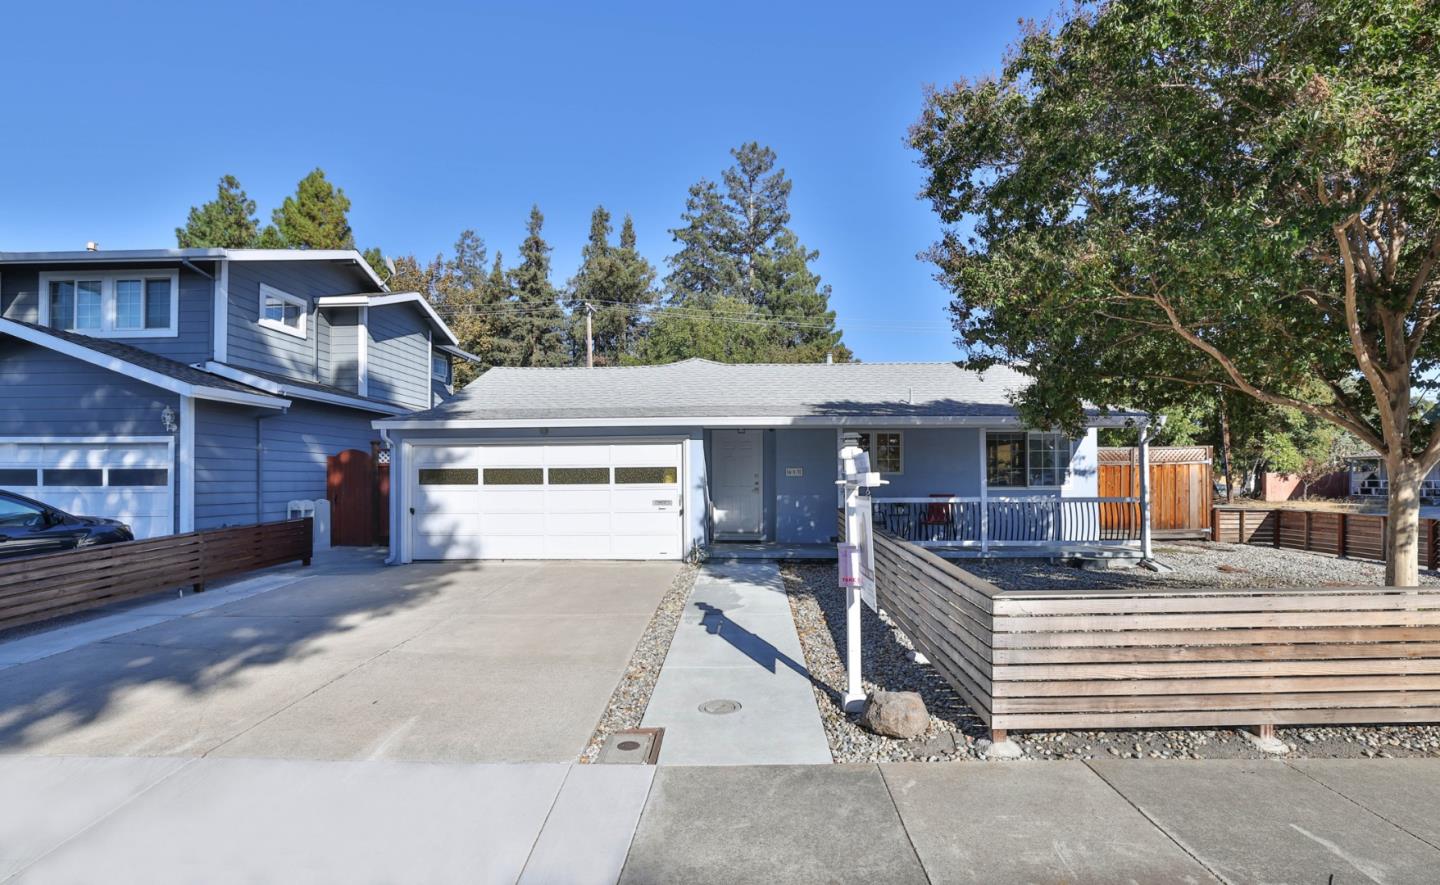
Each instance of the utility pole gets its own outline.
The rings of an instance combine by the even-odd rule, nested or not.
[[[593,368],[594,345],[593,338],[593,321],[594,309],[592,304],[585,302],[586,324],[586,368]]]

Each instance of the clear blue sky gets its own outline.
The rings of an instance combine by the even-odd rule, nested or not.
[[[95,239],[108,249],[174,246],[173,230],[191,205],[211,199],[219,175],[235,174],[260,206],[261,219],[316,165],[347,191],[358,242],[394,254],[432,255],[469,227],[513,258],[531,203],[543,208],[557,285],[573,273],[594,205],[634,215],[641,250],[662,269],[689,185],[702,176],[719,177],[731,147],[752,138],[773,147],[793,181],[792,224],[805,244],[822,252],[817,269],[830,285],[847,343],[865,360],[952,359],[957,354],[944,312],[947,296],[915,254],[937,237],[938,222],[916,194],[922,174],[902,140],[919,111],[923,86],[995,71],[1023,16],[1044,16],[1054,3],[786,4],[782,3],[524,4],[431,3],[87,4],[58,2],[7,4],[4,49],[6,124],[0,143],[0,250],[70,249]]]

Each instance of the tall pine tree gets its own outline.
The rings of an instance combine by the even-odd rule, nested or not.
[[[285,198],[281,206],[272,213],[273,229],[276,240],[283,248],[312,249],[354,249],[356,243],[347,217],[351,202],[342,189],[336,187],[327,179],[323,170],[316,168],[298,183],[296,194]]]
[[[507,321],[499,342],[504,364],[515,366],[558,366],[570,362],[565,345],[565,318],[558,299],[558,294],[550,279],[550,246],[542,237],[543,215],[537,206],[533,206],[527,223],[527,235],[520,248],[520,263],[508,275],[509,296]]]
[[[249,199],[236,177],[226,174],[219,180],[216,199],[190,209],[185,226],[176,229],[177,245],[181,248],[252,248],[258,245],[260,235],[255,201]]]
[[[731,151],[735,163],[721,175],[722,186],[705,179],[692,186],[680,227],[671,232],[680,249],[666,260],[671,272],[666,278],[669,310],[658,311],[636,358],[645,362],[664,362],[694,356],[723,359],[789,362],[823,360],[827,354],[842,360],[852,358],[827,302],[831,291],[810,268],[820,253],[805,248],[788,224],[791,185],[772,150],[753,141]]]
[[[586,305],[593,309],[592,324],[596,365],[617,365],[631,355],[644,322],[643,309],[658,300],[659,295],[654,286],[655,269],[637,252],[633,220],[627,215],[623,223],[618,248],[610,243],[611,216],[603,206],[597,206],[592,215],[590,236],[582,251],[581,266],[570,283],[566,301],[570,312],[570,331],[572,358],[577,364],[583,364],[586,350],[585,333]]]

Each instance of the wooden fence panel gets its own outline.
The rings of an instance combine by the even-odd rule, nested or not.
[[[1203,537],[1211,528],[1210,514],[1213,503],[1211,468],[1208,457],[1203,461],[1173,462],[1151,461],[1150,477],[1152,531],[1173,537],[1190,536]],[[1139,497],[1139,464],[1101,460],[1098,476],[1098,493],[1100,497]],[[1138,457],[1133,450],[1129,450],[1131,459]]]
[[[993,731],[1032,730],[1440,722],[1440,589],[1375,587],[1143,589],[1003,591],[923,549],[884,532],[875,532],[878,604]],[[1310,535],[1312,545],[1338,547],[1343,520],[1301,516],[1244,525],[1252,539],[1267,526],[1283,542]],[[1231,511],[1215,517],[1238,534],[1241,520]],[[1426,534],[1427,551],[1434,551],[1434,534]]]
[[[307,565],[312,557],[313,534],[312,519],[296,520],[210,530],[0,561],[0,630],[70,614],[113,603],[187,586],[202,590],[206,582],[298,559]]]
[[[1212,513],[1212,538],[1218,542],[1266,545],[1378,561],[1385,561],[1385,533],[1388,517],[1383,515],[1276,508],[1272,509],[1215,507]],[[1434,569],[1440,566],[1440,521],[1423,517],[1419,524],[1419,554],[1422,567]]]

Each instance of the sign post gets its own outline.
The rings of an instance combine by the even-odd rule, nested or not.
[[[858,437],[847,433],[840,454],[843,479],[836,481],[843,488],[845,536],[838,546],[839,582],[847,594],[846,619],[846,657],[847,685],[842,708],[847,712],[861,712],[866,698],[862,686],[861,636],[862,603],[876,609],[871,508],[869,497],[861,494],[862,489],[874,488],[884,484],[878,474],[870,471],[868,454],[858,447]]]

